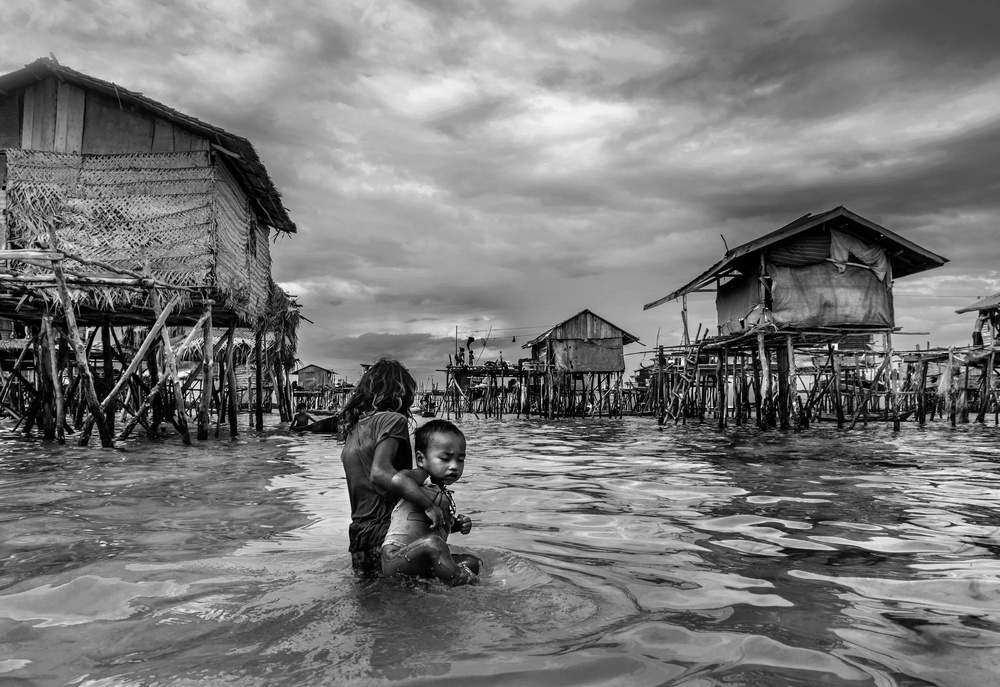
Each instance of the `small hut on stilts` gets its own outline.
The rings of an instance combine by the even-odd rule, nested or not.
[[[906,374],[903,358],[893,345],[892,334],[896,331],[892,289],[893,281],[943,265],[948,260],[841,206],[817,215],[806,215],[769,234],[728,251],[719,262],[678,290],[645,306],[646,310],[681,297],[686,334],[688,294],[714,290],[718,322],[714,336],[709,330],[667,354],[660,348],[655,388],[660,421],[714,414],[723,428],[731,418],[737,425],[755,416],[759,427],[805,426],[823,410],[834,415],[839,425],[880,416],[893,421],[896,428],[904,414],[900,404],[905,395],[917,405],[927,398],[927,366],[918,375]]]
[[[521,346],[530,352],[530,357],[522,359],[515,366],[491,361],[477,365],[453,364],[447,367],[443,411],[449,415],[453,410],[459,418],[462,412],[501,417],[505,414],[547,417],[619,417],[632,409],[625,408],[623,384],[624,362],[623,346],[639,342],[637,338],[586,308]]]
[[[291,234],[296,229],[250,142],[167,107],[140,94],[64,67],[53,59],[41,59],[0,78],[0,314],[24,332],[16,359],[6,360],[0,405],[26,434],[38,425],[46,437],[63,441],[70,431],[85,445],[95,428],[105,448],[127,437],[140,424],[153,436],[168,422],[190,444],[189,420],[195,420],[198,439],[207,438],[214,414],[216,431],[226,422],[235,436],[239,401],[237,327],[251,329],[255,346],[240,357],[253,362],[255,426],[261,428],[265,374],[281,400],[282,370],[289,371],[288,346],[294,346],[299,307],[271,281],[269,243],[272,232]],[[283,414],[291,414],[290,401],[280,404]],[[268,370],[267,348],[277,362]]]

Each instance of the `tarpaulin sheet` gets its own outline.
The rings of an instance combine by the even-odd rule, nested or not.
[[[742,332],[746,327],[746,323],[742,322],[762,301],[758,270],[754,270],[753,274],[741,275],[735,277],[726,283],[719,285],[716,296],[716,303],[718,319],[721,334],[732,334]]]
[[[601,339],[583,340],[577,339],[552,341],[553,361],[555,369],[559,371],[578,373],[591,372],[619,372],[625,370],[622,339],[619,337],[614,339]]]
[[[879,246],[867,244],[855,237],[835,230],[830,232],[830,258],[839,264],[838,269],[843,272],[850,257],[854,256],[858,261],[872,268],[879,280],[883,281],[890,270],[890,265],[884,250]]]
[[[859,325],[885,327],[895,326],[890,293],[884,283],[869,269],[846,265],[843,274],[831,262],[795,268],[770,265],[768,270],[772,280],[772,315],[776,324],[792,326],[830,326]]]

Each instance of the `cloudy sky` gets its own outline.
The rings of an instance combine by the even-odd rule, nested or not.
[[[898,346],[966,344],[974,316],[953,311],[1000,289],[997,260],[1000,255],[1000,2],[799,0],[522,0],[312,1],[190,0],[4,0],[0,39],[0,74],[54,52],[61,64],[149,96],[190,115],[251,139],[300,230],[272,245],[274,278],[303,305],[300,358],[357,379],[360,364],[386,352],[406,362],[423,383],[446,363],[456,337],[476,336],[475,354],[516,360],[531,337],[587,307],[641,339],[628,353],[680,341],[679,302],[644,311],[641,306],[678,288],[723,256],[724,241],[733,248],[804,214],[844,206],[951,260],[945,267],[895,283],[897,325],[918,335],[897,339]],[[690,297],[691,322],[714,325],[714,300],[707,294]]]

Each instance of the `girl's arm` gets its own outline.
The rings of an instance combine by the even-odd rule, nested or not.
[[[424,492],[419,482],[415,481],[412,473],[420,472],[426,474],[420,469],[397,471],[392,467],[392,459],[402,439],[387,438],[379,443],[376,448],[371,470],[370,477],[372,483],[395,496],[416,504],[423,509],[425,513],[431,521],[432,528],[436,529],[441,526],[444,521],[442,510]]]

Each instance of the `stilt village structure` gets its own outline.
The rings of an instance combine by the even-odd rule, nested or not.
[[[64,67],[53,59],[41,59],[0,78],[0,318],[12,321],[0,351],[5,373],[0,405],[25,434],[39,426],[46,437],[61,441],[70,431],[86,444],[95,427],[105,448],[125,438],[140,424],[153,435],[168,422],[190,443],[188,420],[195,419],[200,440],[227,421],[231,435],[237,432],[236,414],[242,399],[259,429],[263,404],[276,401],[284,416],[291,413],[287,372],[293,369],[298,306],[271,281],[269,240],[277,234],[293,234],[296,229],[251,142],[116,85]],[[250,362],[241,387],[237,379],[237,368]],[[115,429],[119,413],[125,426]],[[274,401],[263,398],[266,387]]]
[[[521,346],[531,353],[514,365],[501,361],[451,363],[446,370],[446,384],[442,408],[435,409],[447,415],[469,413],[491,417],[513,416],[518,417],[621,416],[629,404],[623,384],[625,346],[639,342],[638,338],[588,310],[583,310]]]
[[[894,281],[944,265],[947,260],[841,206],[817,215],[806,215],[771,233],[729,251],[716,264],[678,290],[644,307],[648,309],[681,298],[681,315],[687,337],[687,296],[693,292],[714,291],[718,318],[716,333],[701,330],[677,348],[660,347],[652,375],[651,402],[660,421],[715,418],[720,427],[754,422],[761,427],[806,427],[814,419],[829,419],[850,427],[876,419],[891,422],[896,430],[908,417],[922,423],[936,415],[955,421],[968,421],[971,412],[979,422],[990,412],[999,421],[995,368],[995,342],[933,351],[900,349],[894,344],[895,320],[892,288]]]

